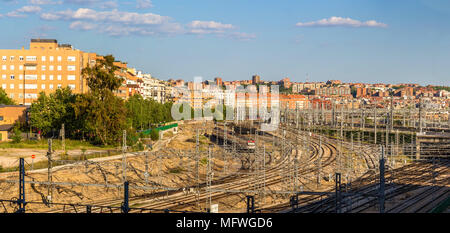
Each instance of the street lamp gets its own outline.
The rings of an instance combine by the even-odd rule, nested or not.
[[[25,105],[25,81],[26,77],[25,79],[25,74],[27,67],[34,67],[32,66],[36,67],[38,65],[34,63],[26,63],[24,64],[23,75],[23,105]]]

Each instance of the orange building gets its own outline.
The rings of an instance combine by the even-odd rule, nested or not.
[[[95,63],[96,57],[96,53],[88,53],[75,49],[71,45],[65,44],[58,44],[56,39],[32,39],[30,45],[30,49],[18,49],[14,50],[8,49],[4,49],[0,50],[0,82],[1,86],[6,92],[16,103],[21,104],[29,105],[38,98],[39,92],[52,93],[58,88],[70,87],[74,93],[83,93],[87,91],[87,85],[81,74],[82,68]]]
[[[280,94],[279,96],[280,104],[282,109],[287,108],[292,110],[295,109],[304,109],[308,108],[309,101],[308,100],[305,95],[292,94],[286,95]]]
[[[8,141],[9,139],[8,135],[11,130],[16,122],[25,123],[27,119],[27,108],[26,106],[14,105],[0,105],[0,141]]]

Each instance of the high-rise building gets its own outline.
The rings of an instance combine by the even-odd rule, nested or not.
[[[261,80],[260,81],[260,76],[258,75],[253,75],[252,78],[252,84],[254,85],[259,84]]]
[[[222,78],[218,77],[217,76],[214,80],[217,86],[220,87],[223,85],[223,81]]]
[[[74,93],[82,93],[86,92],[88,88],[86,83],[81,74],[81,69],[89,65],[94,65],[97,57],[95,53],[88,53],[75,49],[71,45],[65,44],[58,44],[57,40],[53,39],[31,39],[30,45],[29,49],[0,49],[0,82],[1,86],[6,92],[16,103],[21,104],[29,105],[38,98],[39,92],[44,92],[48,94],[59,88],[70,87]]]

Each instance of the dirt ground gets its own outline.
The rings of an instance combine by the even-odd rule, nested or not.
[[[0,165],[4,168],[13,167],[18,166],[19,162],[19,158],[24,158],[26,163],[31,164],[32,160],[31,155],[35,155],[34,162],[38,162],[43,160],[47,160],[46,154],[48,150],[41,149],[17,148],[4,148],[0,150]],[[76,150],[68,150],[67,152],[69,156],[78,155],[82,155],[82,149],[78,149]],[[61,150],[55,150],[53,156],[56,160],[60,158],[59,154],[61,154],[64,152]],[[85,153],[86,154],[101,152],[104,152],[105,150],[92,150],[87,149]]]

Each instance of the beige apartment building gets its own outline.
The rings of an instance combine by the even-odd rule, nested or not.
[[[29,105],[38,98],[39,93],[43,91],[48,94],[59,88],[70,87],[74,93],[85,93],[88,88],[86,83],[81,74],[81,70],[89,64],[95,64],[96,58],[96,53],[88,53],[75,49],[71,45],[65,44],[58,44],[57,40],[53,39],[31,39],[30,45],[29,49],[0,49],[0,85],[13,100],[18,104],[22,104]]]

